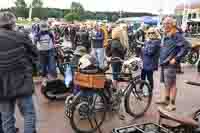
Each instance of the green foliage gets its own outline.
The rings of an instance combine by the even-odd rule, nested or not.
[[[80,14],[84,13],[84,8],[81,3],[77,2],[73,2],[72,1],[71,5],[70,9],[71,7],[71,12],[75,13]]]
[[[107,16],[105,14],[101,13],[102,14],[96,14],[96,19],[99,20],[107,20]]]
[[[69,13],[66,15],[64,17],[66,21],[71,21],[72,22],[76,20],[80,20],[80,15],[77,13],[72,12],[70,13]]]
[[[114,14],[113,16],[112,14],[112,22],[116,22],[119,18],[118,15]]]
[[[25,1],[23,0],[16,0],[15,3],[16,8],[27,8],[27,5]]]
[[[15,13],[17,17],[27,17],[28,15],[27,9],[27,5],[25,1],[23,0],[16,0],[15,3],[16,8]]]
[[[62,10],[54,9],[49,9],[48,12],[48,17],[53,18],[63,18],[64,16],[64,14]]]
[[[42,8],[43,4],[42,0],[33,0],[32,6],[34,7],[32,8]]]
[[[43,8],[37,7],[39,8],[33,8],[32,16],[33,18],[35,17],[42,18],[40,19],[48,18],[48,9],[47,8]]]

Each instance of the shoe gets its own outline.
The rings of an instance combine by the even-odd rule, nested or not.
[[[159,100],[154,103],[158,104],[167,105],[169,104],[169,101],[163,100]]]
[[[175,111],[176,110],[176,106],[173,104],[169,104],[166,108],[166,110],[171,111]]]

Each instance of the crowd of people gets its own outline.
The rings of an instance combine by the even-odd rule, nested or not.
[[[43,21],[38,24],[33,25],[31,38],[26,34],[24,34],[15,30],[16,18],[11,12],[0,12],[0,43],[5,44],[3,47],[0,47],[0,83],[1,87],[0,92],[0,104],[1,120],[0,125],[2,125],[4,133],[16,133],[17,131],[15,125],[15,105],[17,105],[24,119],[24,133],[36,133],[36,114],[33,102],[34,86],[32,75],[32,66],[37,66],[41,72],[41,76],[47,80],[57,78],[56,62],[55,55],[55,44],[59,43],[59,42],[62,37],[72,43],[72,49],[80,48],[80,46],[85,48],[87,53],[88,53],[96,59],[98,68],[103,69],[105,68],[105,60],[109,57],[118,57],[124,60],[129,49],[129,45],[130,39],[127,32],[131,29],[125,24],[118,25],[116,24],[108,28],[103,24],[87,25],[83,24],[75,25],[67,25],[62,32],[57,24],[52,28],[47,22]],[[161,88],[161,99],[156,103],[166,105],[167,110],[171,111],[176,109],[176,96],[177,92],[176,77],[176,70],[177,66],[186,55],[190,48],[190,44],[183,36],[177,27],[175,18],[166,15],[162,23],[163,27],[161,31],[155,27],[150,27],[144,26],[135,33],[136,38],[144,43],[143,49],[136,49],[137,56],[142,58],[143,63],[141,75],[142,80],[146,80],[146,77],[152,89],[154,88],[154,79],[153,77],[154,71],[157,71],[160,65],[161,71],[161,82],[165,84],[165,89]],[[113,81],[113,85],[117,90],[118,84],[118,79],[122,64],[121,62],[112,63]],[[38,66],[38,61],[40,62]]]

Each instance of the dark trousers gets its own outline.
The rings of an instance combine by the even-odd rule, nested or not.
[[[153,89],[154,87],[153,72],[154,71],[148,71],[143,69],[141,73],[141,78],[142,80],[146,80],[146,77],[149,83],[151,88]]]
[[[3,133],[2,124],[1,113],[0,114],[0,133]]]

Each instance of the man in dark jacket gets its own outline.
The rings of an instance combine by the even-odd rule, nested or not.
[[[24,34],[14,31],[15,27],[16,17],[12,13],[8,12],[0,12],[0,43],[3,47],[0,47],[0,101],[0,111],[2,116],[3,126],[4,133],[16,133],[15,122],[15,108],[16,102],[19,109],[24,118],[24,133],[36,133],[36,117],[35,110],[32,97],[34,90],[34,86],[32,76],[32,65],[36,62],[38,55],[36,48],[32,44],[30,38]]]
[[[76,48],[75,43],[76,29],[75,25],[72,25],[70,28],[70,40],[72,44],[73,49],[75,50]]]
[[[75,41],[76,47],[79,46],[85,46],[83,47],[87,48],[88,51],[90,47],[89,42],[89,34],[86,30],[85,27],[81,27],[78,33],[77,31],[76,34]]]
[[[179,33],[177,33],[176,25],[176,21],[174,18],[170,17],[166,17],[163,23],[165,34],[162,39],[161,44],[160,56],[161,74],[161,82],[163,82],[165,86],[165,90],[160,92],[162,92],[162,100],[157,103],[166,104],[168,104],[169,105],[165,108],[171,111],[176,109],[175,103],[177,90],[176,85],[176,66],[187,53],[189,49],[189,44],[183,36]]]

